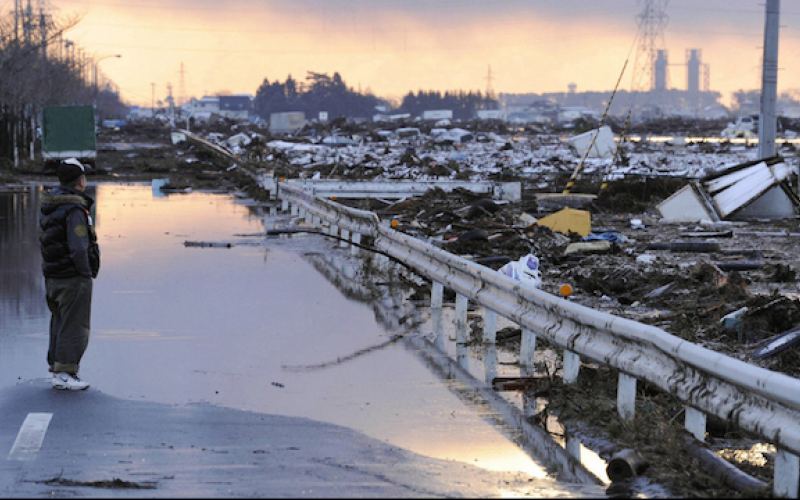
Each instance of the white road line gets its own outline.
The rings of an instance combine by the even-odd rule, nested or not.
[[[29,413],[23,423],[12,448],[8,456],[7,460],[29,461],[35,459],[42,445],[47,430],[53,415],[52,413]]]

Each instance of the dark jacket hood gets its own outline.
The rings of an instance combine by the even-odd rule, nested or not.
[[[76,189],[64,185],[60,185],[44,192],[41,198],[41,210],[43,215],[48,215],[54,211],[59,205],[68,204],[74,204],[82,207],[88,210],[94,204],[94,200],[84,193]]]

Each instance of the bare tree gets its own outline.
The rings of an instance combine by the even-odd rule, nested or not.
[[[84,76],[92,61],[87,57],[75,57],[75,50],[62,52],[61,45],[64,33],[77,25],[81,17],[77,15],[67,16],[56,19],[46,14],[24,17],[22,31],[13,13],[0,18],[0,158],[18,165],[22,156],[29,155],[32,159],[40,111],[45,105],[91,102],[90,84]]]

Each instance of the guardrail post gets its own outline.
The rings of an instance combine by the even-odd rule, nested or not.
[[[568,384],[576,382],[580,367],[580,355],[568,350],[564,350],[563,357],[563,381]]]
[[[341,235],[342,241],[341,239],[339,247],[347,247],[348,245],[347,241],[344,241],[349,238],[350,232],[349,230],[342,228],[341,231]]]
[[[618,380],[617,399],[617,408],[619,413],[623,420],[628,421],[633,421],[635,414],[636,386],[637,382],[636,378],[620,372]]]
[[[281,210],[282,212],[286,212],[289,208],[289,202],[287,199],[283,199],[281,202]]]
[[[469,370],[469,355],[467,345],[456,343],[456,359],[459,366],[465,370]]]
[[[431,309],[432,323],[434,338],[434,345],[444,351],[444,336],[442,318],[443,294],[444,289],[443,284],[433,281],[431,288]]]
[[[576,460],[580,460],[581,454],[581,443],[579,439],[570,433],[566,433],[566,439],[565,448],[569,455],[576,459]]]
[[[531,330],[527,328],[522,328],[521,344],[520,349],[520,363],[523,367],[527,367],[533,372],[536,344],[537,339],[535,333]]]
[[[487,384],[491,385],[493,379],[497,377],[498,371],[498,363],[496,345],[494,344],[490,344],[485,347],[484,355],[485,375],[485,380]]]
[[[311,212],[306,210],[304,210],[304,219],[307,224],[312,224],[313,216]]]
[[[277,195],[278,187],[277,179],[270,175],[260,175],[260,184],[263,189],[267,191],[270,199],[274,199]]]
[[[312,224],[314,228],[318,228],[321,227],[321,219],[319,216],[315,215],[312,218]]]
[[[442,283],[434,282],[433,281],[431,289],[431,308],[441,310],[443,305],[443,293],[444,287]]]
[[[330,228],[330,232],[329,234],[333,236],[338,236],[339,234],[339,229],[338,225],[331,223]]]
[[[291,204],[290,206],[291,212],[290,212],[292,216],[298,216],[299,214],[299,210],[298,205],[294,204]]]
[[[778,449],[775,458],[773,494],[777,497],[790,498],[798,499],[798,489],[800,482],[800,457],[782,449]]]
[[[351,241],[355,244],[351,246],[351,254],[355,256],[358,252],[361,241],[361,234],[359,233],[355,233],[355,232],[352,234]]]
[[[685,427],[698,441],[705,441],[707,418],[706,414],[692,407],[687,406],[685,409]]]
[[[462,294],[457,294],[455,304],[455,318],[456,340],[457,344],[466,344],[467,340],[467,320],[468,298]]]
[[[522,406],[523,412],[526,417],[531,417],[539,412],[537,401],[536,393],[529,391],[522,391]],[[535,375],[535,371],[532,365],[528,366],[524,364],[521,364],[520,369],[520,376],[525,377],[532,377]]]
[[[498,314],[497,312],[487,309],[485,309],[484,316],[483,342],[487,344],[496,344],[496,337]]]

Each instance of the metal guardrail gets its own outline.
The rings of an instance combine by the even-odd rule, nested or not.
[[[573,445],[581,446],[569,432],[564,437],[566,447],[558,443],[547,431],[529,422],[526,417],[535,405],[535,398],[524,399],[522,409],[496,392],[489,383],[480,382],[470,371],[465,356],[456,361],[444,351],[444,331],[440,331],[432,341],[420,335],[397,335],[396,341],[414,354],[434,373],[443,379],[457,381],[459,384],[449,384],[447,388],[468,405],[487,406],[495,411],[495,417],[504,424],[499,430],[537,461],[541,460],[553,471],[559,480],[591,485],[605,485],[604,479],[586,467],[579,456],[572,455],[570,450]],[[377,285],[368,278],[352,279],[352,275],[361,275],[367,259],[355,256],[348,260],[333,252],[326,254],[314,254],[305,256],[320,273],[338,288],[346,292],[348,297],[371,304],[380,323],[390,331],[406,330],[409,316],[413,318],[410,323],[421,323],[419,310],[404,303],[404,296],[393,288]],[[391,279],[389,273],[389,258],[379,254],[372,254],[369,267],[372,280],[380,278],[383,283]],[[486,382],[490,382],[497,371],[497,354],[495,346],[488,344],[484,353],[484,361],[486,372]],[[435,311],[432,316],[434,332],[441,327],[436,325],[437,320]],[[441,324],[441,313],[437,321]]]
[[[464,189],[479,193],[484,193],[495,198],[513,201],[520,201],[522,189],[520,182],[467,181],[445,180],[415,181],[411,180],[381,181],[350,181],[321,179],[313,180],[292,179],[285,182],[319,196],[324,197],[336,196],[343,198],[378,198],[395,199],[422,195],[430,189],[437,188],[450,192],[456,189]]]
[[[773,492],[778,496],[797,498],[800,471],[800,380],[752,365],[673,336],[661,329],[592,309],[523,285],[493,270],[449,253],[429,243],[394,230],[381,222],[376,214],[346,207],[329,200],[318,198],[295,187],[279,184],[278,197],[313,222],[328,221],[333,229],[341,228],[343,237],[352,232],[353,241],[360,241],[362,235],[372,237],[376,248],[412,267],[420,275],[457,292],[456,322],[466,320],[466,299],[484,307],[488,311],[515,321],[523,330],[522,350],[534,348],[536,335],[542,337],[564,349],[564,382],[576,381],[581,355],[619,370],[618,409],[623,418],[632,419],[635,413],[636,380],[646,381],[672,394],[687,405],[686,428],[699,439],[704,441],[706,414],[711,414],[756,434],[777,447]],[[532,361],[532,352],[521,352],[520,357],[523,363]],[[494,332],[484,330],[485,341],[494,342]],[[441,297],[434,296],[431,301],[441,303]]]

